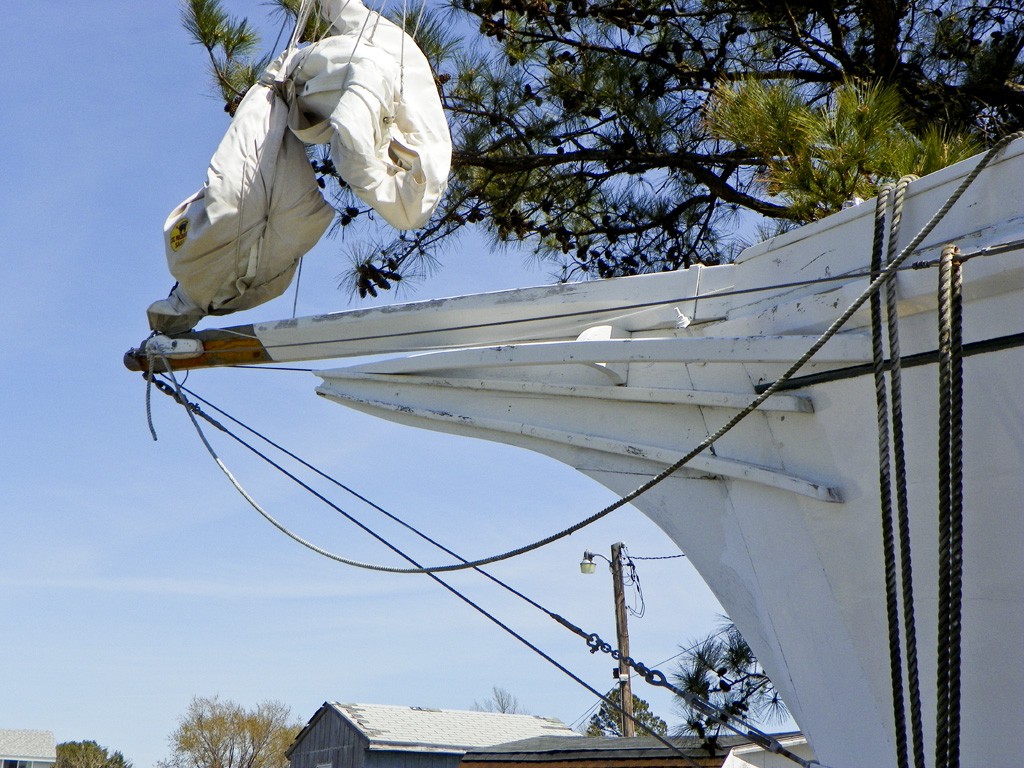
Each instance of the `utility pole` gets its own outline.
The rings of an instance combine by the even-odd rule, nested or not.
[[[631,737],[635,736],[633,717],[633,705],[630,678],[630,669],[624,660],[629,654],[629,645],[627,619],[625,603],[622,566],[622,549],[624,545],[620,542],[611,546],[611,568],[613,579],[617,641],[619,655],[618,675],[620,690],[620,704],[622,711],[622,725],[621,732],[624,737]]]

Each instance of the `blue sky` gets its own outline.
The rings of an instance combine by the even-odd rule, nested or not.
[[[247,705],[279,699],[303,722],[326,700],[470,709],[497,685],[511,691],[531,713],[574,721],[592,706],[590,695],[425,578],[372,574],[333,564],[293,544],[255,515],[211,463],[180,409],[159,395],[153,403],[157,442],[147,432],[143,381],[121,367],[122,353],[148,335],[144,308],[171,287],[162,253],[161,226],[169,210],[199,186],[227,119],[208,91],[202,54],[184,36],[175,0],[40,0],[2,4],[0,19],[7,65],[0,119],[4,138],[0,164],[0,288],[2,417],[0,461],[0,727],[53,730],[58,741],[92,739],[122,752],[140,768],[168,756],[167,737],[194,695],[219,695]],[[230,370],[193,373],[188,386],[472,558],[516,547],[588,516],[612,499],[608,491],[547,458],[489,443],[409,430],[316,399],[311,374]],[[581,577],[577,564],[584,548],[602,552],[621,539],[637,557],[675,554],[674,545],[653,525],[630,507],[553,546],[491,569],[516,587],[589,630],[614,638],[610,577]],[[638,562],[648,612],[630,625],[633,656],[655,665],[716,626],[719,607],[684,559]],[[349,556],[386,562],[386,554],[351,527],[221,441],[222,457],[263,504],[317,543]],[[544,616],[463,573],[451,581],[601,690],[611,687],[610,664]],[[551,282],[549,275],[516,253],[491,253],[470,236],[448,255],[448,268],[406,298],[415,299]],[[325,242],[305,262],[299,314],[345,309],[349,299],[334,287],[342,265],[337,242]],[[292,295],[226,321],[230,324],[290,316]],[[665,695],[636,688],[666,720],[675,720]],[[260,13],[262,4],[234,1],[229,9]]]

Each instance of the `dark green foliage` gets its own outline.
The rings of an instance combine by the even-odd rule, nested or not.
[[[588,724],[585,735],[592,736],[622,737],[620,711],[606,702],[602,702],[599,709],[592,717]],[[633,715],[635,719],[636,735],[641,736],[652,734],[664,736],[668,734],[668,727],[665,721],[651,711],[649,703],[633,694],[632,698],[633,702]],[[621,688],[617,686],[606,694],[606,698],[617,704],[621,701]]]
[[[733,624],[729,623],[721,632],[712,635],[691,646],[684,655],[672,676],[673,683],[679,688],[712,704],[729,714],[752,722],[777,723],[788,717],[788,712],[778,693],[760,665],[746,642]],[[677,735],[700,737],[710,754],[715,755],[720,735],[731,733],[717,720],[691,708],[682,698],[677,698],[677,707],[684,720]]]
[[[399,238],[372,238],[371,216],[360,215],[358,234],[365,245],[353,262],[364,275],[348,282],[377,289],[373,270],[409,277],[430,263],[431,255],[469,224],[485,231],[494,243],[517,243],[560,267],[563,278],[633,274],[729,260],[738,246],[738,216],[762,220],[784,228],[826,215],[852,195],[866,196],[881,182],[941,166],[1024,126],[1024,5],[958,0],[849,0],[837,3],[736,0],[452,0],[448,19],[429,12],[415,35],[433,64],[456,144],[450,192],[426,228]],[[730,105],[760,102],[765,112],[725,115]],[[341,208],[354,205],[343,185],[335,190]],[[215,0],[190,0],[201,11]],[[476,30],[457,40],[453,30]]]

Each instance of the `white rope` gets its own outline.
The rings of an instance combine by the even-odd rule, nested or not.
[[[300,6],[296,16],[296,23],[289,42],[288,49],[288,53],[294,51],[307,24],[313,7],[317,0],[301,0]]]

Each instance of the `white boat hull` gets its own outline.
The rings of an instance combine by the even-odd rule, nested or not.
[[[867,285],[866,277],[835,278],[868,269],[875,206],[869,203],[747,250],[736,264],[601,282],[490,294],[256,326],[253,333],[277,361],[417,350],[440,350],[321,372],[320,396],[409,425],[504,442],[552,456],[621,494],[629,493],[700,443],[753,398],[756,388],[778,378]],[[834,380],[812,382],[772,398],[702,455],[633,502],[675,541],[701,573],[766,669],[823,765],[839,768],[896,766],[879,503],[876,407],[872,376],[859,368],[871,359],[867,305],[798,375],[842,371]],[[908,261],[933,260],[947,241],[967,252],[1012,243],[965,264],[964,342],[1002,341],[1002,348],[974,348],[965,361],[965,495],[961,763],[966,768],[1021,765],[1024,760],[1024,665],[1018,648],[1024,631],[1024,355],[1020,340],[1024,322],[1024,145],[1018,141],[990,166]],[[927,763],[934,766],[938,591],[938,377],[934,363],[903,370],[915,603]],[[936,269],[901,272],[898,285],[902,354],[910,357],[937,349]],[[931,217],[972,165],[970,161],[912,184],[903,217],[904,243]]]

